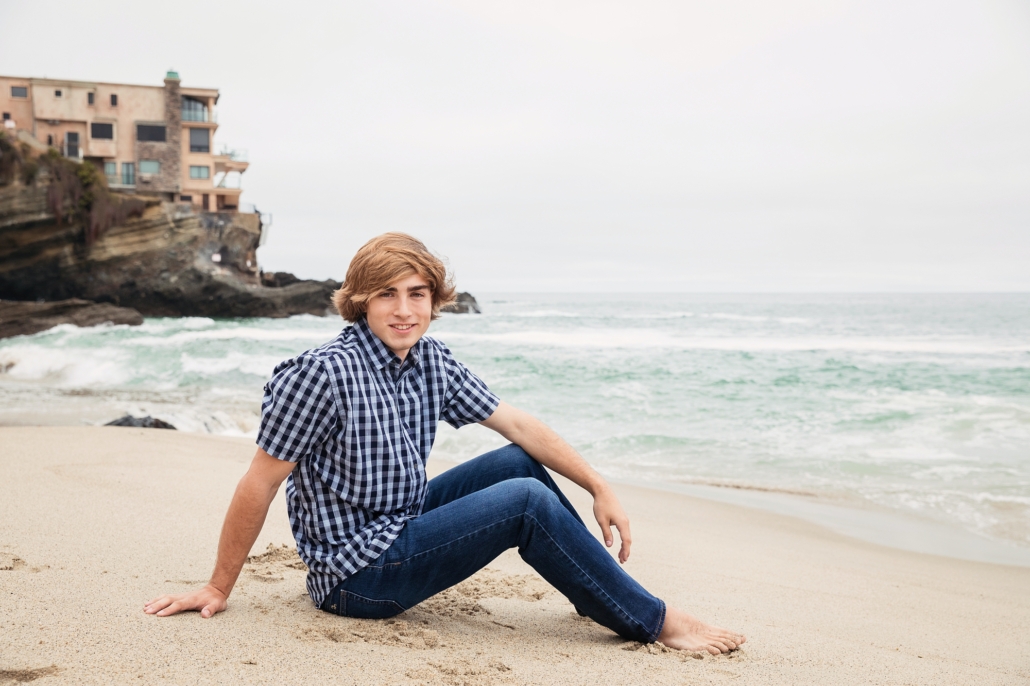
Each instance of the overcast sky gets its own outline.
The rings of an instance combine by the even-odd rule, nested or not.
[[[178,69],[183,85],[220,88],[217,142],[250,150],[243,199],[275,217],[269,241],[258,253],[264,267],[314,278],[342,278],[354,249],[385,230],[408,230],[450,260],[462,289],[476,291],[1030,291],[1030,4],[1016,0],[763,1],[441,0],[310,3],[259,3],[0,0],[0,74],[161,85],[166,69]]]

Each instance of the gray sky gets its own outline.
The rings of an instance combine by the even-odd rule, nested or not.
[[[125,1],[69,2],[0,0],[0,74],[160,84],[166,68],[178,69],[185,85],[221,88],[217,142],[248,149],[252,168],[244,175],[244,200],[275,216],[269,243],[258,253],[264,268],[341,279],[355,248],[387,229],[412,232],[450,260],[461,288],[476,291],[909,291],[1030,290],[1030,5],[1014,0],[786,1],[441,0],[310,3],[226,3],[186,0],[172,6]]]

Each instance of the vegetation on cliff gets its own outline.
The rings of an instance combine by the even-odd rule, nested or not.
[[[47,206],[59,225],[65,223],[82,226],[82,242],[89,246],[111,227],[124,223],[129,218],[141,216],[146,206],[144,202],[136,198],[118,198],[109,190],[105,176],[89,161],[80,163],[63,157],[53,148],[37,158],[33,158],[28,147],[10,139],[6,134],[0,132],[0,185],[10,184],[17,178],[24,185],[32,185],[42,169],[47,180]]]
[[[123,223],[131,217],[141,217],[146,204],[137,198],[116,198],[108,188],[106,179],[91,162],[87,161],[80,164],[62,157],[52,149],[39,158],[42,168],[47,171],[49,178],[47,197],[48,207],[60,225],[64,220],[82,226],[84,243],[89,247],[105,232],[112,227]]]
[[[16,141],[9,138],[5,132],[0,131],[0,186],[11,184],[19,172],[23,174],[22,183],[29,184],[34,181],[39,164],[29,160],[24,144],[19,146]],[[25,174],[28,170],[31,174]]]

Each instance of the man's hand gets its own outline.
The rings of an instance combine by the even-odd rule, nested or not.
[[[220,538],[215,568],[208,585],[191,593],[161,596],[145,603],[144,613],[163,617],[186,611],[200,611],[202,617],[208,618],[227,608],[227,600],[264,523],[270,505],[282,482],[295,467],[295,463],[281,461],[259,448],[247,472],[238,484],[224,521]]]
[[[202,588],[189,593],[163,596],[154,599],[145,604],[144,613],[160,616],[168,616],[185,611],[200,611],[202,618],[209,618],[227,608],[227,596],[209,584]]]
[[[594,496],[593,515],[601,528],[606,547],[613,547],[613,539],[612,526],[617,529],[621,543],[618,558],[621,563],[625,563],[629,557],[632,540],[628,517],[612,490],[607,485]]]

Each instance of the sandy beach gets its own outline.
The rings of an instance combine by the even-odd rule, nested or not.
[[[144,615],[141,605],[151,597],[204,583],[210,573],[224,510],[253,453],[252,441],[157,430],[92,427],[0,428],[0,673],[0,683],[109,683],[618,684],[1023,684],[1030,680],[1030,647],[1024,633],[1030,622],[1030,568],[985,564],[906,552],[849,539],[811,523],[741,507],[626,486],[616,487],[633,522],[634,546],[628,570],[655,594],[716,624],[745,632],[748,644],[728,656],[702,658],[628,642],[584,619],[511,551],[471,579],[391,621],[362,621],[331,616],[315,610],[304,589],[304,568],[295,554],[281,491],[225,612],[207,621],[192,613],[165,619]],[[567,491],[586,518],[589,498],[571,486]],[[450,465],[430,460],[432,475]]]

